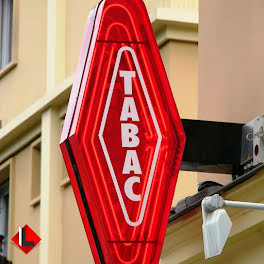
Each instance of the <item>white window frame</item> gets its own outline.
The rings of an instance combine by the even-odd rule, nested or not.
[[[4,68],[6,66],[12,61],[13,33],[13,0],[0,0],[0,39],[1,43],[0,48],[0,70]]]
[[[8,228],[9,204],[9,180],[8,180],[1,184],[0,185],[0,229],[0,235],[2,235],[5,237],[4,242],[2,246],[2,250],[1,254],[6,257],[7,257],[8,253]]]

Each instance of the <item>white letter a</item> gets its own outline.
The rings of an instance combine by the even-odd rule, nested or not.
[[[129,117],[130,119],[131,117],[132,121],[139,121],[139,119],[136,107],[135,102],[133,97],[125,97],[124,100],[121,115],[120,120],[123,121],[127,121]]]
[[[123,171],[122,173],[125,174],[130,174],[132,170],[136,174],[142,174],[142,173],[138,158],[136,151],[137,150],[127,150],[127,151],[124,164]]]

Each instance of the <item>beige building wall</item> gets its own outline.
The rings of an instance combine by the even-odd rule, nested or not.
[[[199,36],[199,95],[198,117],[202,119],[229,122],[245,123],[257,116],[263,114],[263,101],[264,91],[263,87],[264,81],[263,77],[264,73],[263,61],[264,57],[263,43],[264,39],[263,28],[264,18],[263,14],[264,2],[260,0],[249,1],[245,0],[234,1],[222,0],[200,0],[200,7]]]
[[[16,66],[6,74],[0,74],[0,85],[1,89],[0,104],[0,120],[2,120],[2,125],[6,124],[31,105],[39,98],[44,95],[46,84],[46,27],[47,22],[46,18],[47,14],[46,1],[36,0],[31,0],[23,1],[14,0],[15,11],[14,12],[14,39],[13,43],[14,47],[13,62]]]
[[[264,51],[262,45],[264,39],[263,28],[264,18],[262,12],[264,6],[264,2],[260,0],[248,1],[244,0],[238,1],[200,0],[199,43],[199,78],[198,101],[198,119],[206,120],[241,123],[246,123],[258,116],[263,114],[264,110],[262,100],[264,93],[263,85],[264,81],[263,77],[264,71],[263,65]],[[225,184],[231,180],[231,175],[210,175],[203,173],[199,173],[198,181],[209,179]]]
[[[31,205],[31,197],[32,169],[32,148],[29,146],[20,151],[13,159],[11,164],[13,171],[13,177],[12,181],[13,189],[11,194],[12,198],[10,202],[13,209],[10,213],[12,220],[12,225],[9,227],[11,232],[13,237],[18,231],[19,226],[29,225],[38,235],[39,233],[39,218],[40,206],[39,204]],[[25,255],[21,250],[17,250],[17,247],[11,244],[9,248],[10,250],[9,255],[10,255],[14,263],[19,263],[23,264],[30,263],[38,263],[39,253],[39,249],[38,245],[35,249],[33,249],[31,254]]]
[[[80,52],[83,36],[89,12],[95,7],[98,1],[94,0],[90,1],[82,0],[71,1],[73,0],[66,0],[66,26],[67,30],[66,31],[66,76],[73,74],[75,72]]]
[[[9,241],[18,231],[18,227],[28,223],[42,239],[40,243],[33,251],[26,255],[13,244],[9,242],[9,257],[13,264],[33,263],[48,264],[93,263],[88,243],[70,183],[64,167],[58,145],[62,121],[64,117],[73,80],[73,76],[78,59],[85,26],[88,14],[97,1],[89,1],[79,0],[75,1],[65,0],[27,1],[22,3],[15,0],[17,11],[16,15],[17,23],[15,28],[17,40],[14,44],[17,49],[16,66],[1,77],[0,82],[1,95],[0,100],[0,118],[3,122],[3,127],[0,131],[0,165],[10,160],[12,169],[10,175],[10,212]],[[179,111],[182,118],[197,118],[198,114],[198,69],[197,54],[198,34],[198,0],[157,1],[145,1],[153,26]],[[181,172],[179,178],[173,205],[179,200],[196,192],[197,180],[197,173]],[[34,167],[39,162],[39,179],[33,179],[33,171],[38,170]],[[32,156],[39,148],[39,161]],[[41,150],[38,139],[41,134]]]
[[[72,189],[69,184],[63,191],[63,235],[62,239],[63,243],[62,242],[63,247],[62,262],[63,264],[82,263],[94,263],[87,238],[84,229],[79,212]]]

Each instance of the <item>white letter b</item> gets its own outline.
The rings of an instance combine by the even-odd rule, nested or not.
[[[138,134],[138,128],[135,124],[127,123],[122,123],[121,126],[122,145],[122,147],[136,147],[138,146],[140,141],[137,135],[136,137],[137,132]]]

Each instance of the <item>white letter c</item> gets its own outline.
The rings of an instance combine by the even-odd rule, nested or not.
[[[133,176],[133,177],[128,178],[125,183],[124,188],[125,193],[128,198],[133,201],[140,201],[141,199],[141,195],[136,195],[133,191],[133,187],[134,183],[140,183],[140,177]]]

